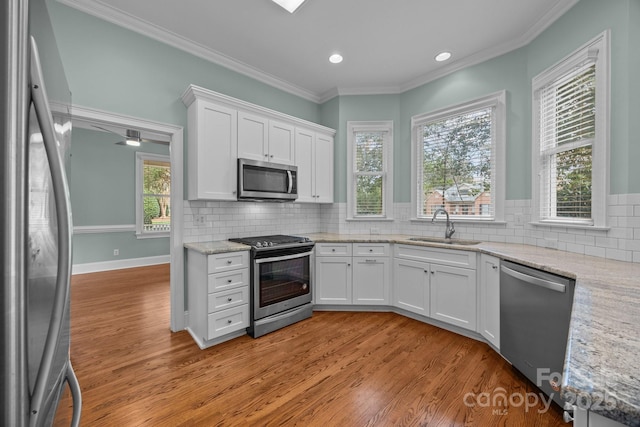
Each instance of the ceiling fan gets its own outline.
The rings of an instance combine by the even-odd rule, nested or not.
[[[119,133],[112,130],[101,127],[96,125],[91,125],[94,127],[107,132],[117,135],[124,139],[115,143],[115,144],[120,145],[126,145],[136,147],[140,146],[142,142],[157,143],[155,144],[169,145],[169,141],[155,140],[156,139],[142,138],[141,136],[141,132],[137,130],[131,129],[126,129],[125,136]]]

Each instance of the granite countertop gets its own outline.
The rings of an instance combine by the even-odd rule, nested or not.
[[[640,349],[640,264],[618,261],[527,245],[503,243],[483,242],[476,245],[462,245],[413,241],[409,235],[354,235],[323,233],[305,234],[316,242],[390,243],[405,244],[479,252],[488,254],[574,279],[576,283],[563,377],[562,397],[584,409],[588,409],[626,425],[640,427],[640,364],[637,360]],[[227,251],[249,250],[248,246],[225,241],[219,242],[185,244],[185,247],[208,254]]]
[[[218,253],[232,252],[239,251],[247,251],[251,249],[250,246],[234,242],[226,241],[212,241],[210,242],[204,242],[184,243],[184,247],[188,249],[194,250],[201,253],[206,255],[210,255]]]

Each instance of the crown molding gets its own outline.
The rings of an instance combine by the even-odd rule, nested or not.
[[[318,93],[305,89],[209,48],[149,22],[142,20],[97,0],[56,0],[60,3],[138,33],[226,68],[288,93],[319,104],[323,103],[337,96],[350,95],[366,95],[399,94],[423,85],[457,71],[483,62],[527,45],[561,16],[580,0],[561,0],[518,38],[453,62],[417,78],[394,86],[370,87],[337,87],[324,93]]]

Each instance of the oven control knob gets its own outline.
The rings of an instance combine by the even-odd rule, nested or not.
[[[271,247],[275,245],[274,244],[273,242],[269,242],[269,246]]]
[[[302,288],[304,290],[306,290],[308,287],[309,286],[305,283],[303,283]]]
[[[262,247],[262,243],[260,242],[256,242],[255,245],[257,248],[261,248]]]

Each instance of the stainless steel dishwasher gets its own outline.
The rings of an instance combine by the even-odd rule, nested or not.
[[[575,284],[574,280],[507,261],[502,261],[500,279],[500,314],[501,354],[517,369],[562,407],[559,391],[552,386],[559,388],[563,369]]]

